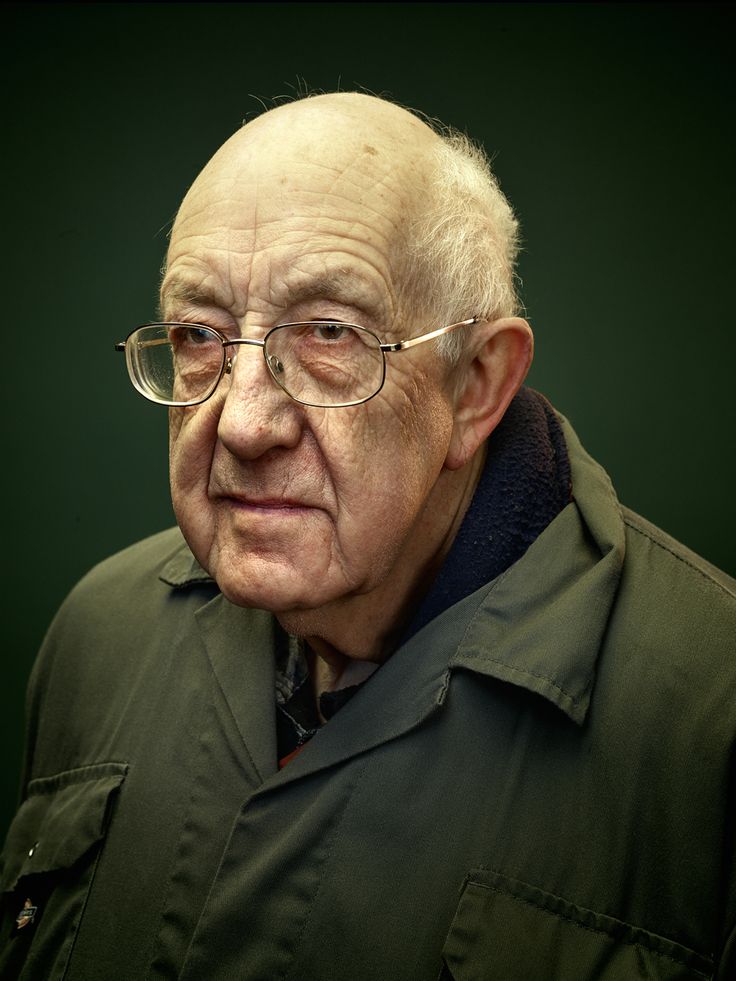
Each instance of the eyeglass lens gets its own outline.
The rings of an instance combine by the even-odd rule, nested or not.
[[[307,403],[334,406],[371,398],[380,387],[383,379],[383,358],[377,338],[369,332],[345,324],[329,323],[312,323],[279,327],[268,335],[266,346],[267,363],[275,380],[292,396]],[[281,370],[275,364],[275,358]]]
[[[380,388],[383,381],[384,363],[379,341],[372,333],[357,326],[330,322],[281,325],[268,333],[264,352],[268,368],[274,380],[294,399],[313,405],[328,406],[346,405],[370,399]],[[210,396],[219,382],[228,355],[233,365],[237,356],[245,356],[239,345],[224,345],[219,335],[210,329],[193,325],[158,324],[140,328],[129,340],[129,366],[137,386],[148,397],[158,401],[194,404]]]

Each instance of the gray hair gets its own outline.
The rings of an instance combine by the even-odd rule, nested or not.
[[[485,152],[465,135],[442,128],[438,134],[441,138],[430,164],[428,188],[419,212],[406,230],[403,244],[407,289],[405,300],[414,304],[414,310],[427,315],[437,327],[474,316],[490,321],[518,313],[519,302],[515,287],[515,263],[519,247],[519,227],[511,206],[499,187]],[[457,364],[468,339],[468,332],[462,329],[437,339],[437,349],[448,363]]]

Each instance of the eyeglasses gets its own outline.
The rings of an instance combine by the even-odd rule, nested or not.
[[[229,338],[212,327],[189,323],[159,323],[142,326],[133,330],[125,341],[115,344],[115,351],[124,351],[130,379],[138,392],[152,402],[168,406],[192,406],[203,402],[212,396],[223,376],[233,371],[239,345],[261,347],[270,377],[293,399],[304,405],[324,408],[354,406],[372,399],[383,387],[386,371],[385,355],[405,350],[463,327],[477,324],[480,318],[474,317],[392,344],[385,344],[371,331],[358,325],[329,320],[283,324],[270,329],[263,339]]]

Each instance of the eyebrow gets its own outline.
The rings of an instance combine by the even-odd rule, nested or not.
[[[283,283],[286,294],[284,306],[292,306],[311,300],[330,300],[356,309],[372,321],[388,326],[389,315],[384,302],[376,301],[375,292],[367,288],[363,280],[350,271],[334,270],[314,277],[305,276],[306,281],[289,287],[288,283]],[[184,303],[218,306],[224,309],[229,307],[223,296],[218,296],[217,291],[184,279],[174,278],[161,290],[159,298],[159,316],[163,316],[163,304]]]
[[[288,301],[292,305],[307,301],[320,299],[329,300],[354,308],[364,314],[373,321],[385,321],[388,315],[385,302],[377,296],[375,290],[371,290],[363,280],[354,273],[341,270],[333,270],[315,277],[308,277],[306,282],[289,287],[287,283]]]
[[[227,307],[227,304],[220,303],[216,293],[210,289],[196,285],[189,281],[181,279],[172,279],[165,287],[161,287],[159,294],[158,309],[158,316],[164,317],[164,304],[177,303],[203,304]]]

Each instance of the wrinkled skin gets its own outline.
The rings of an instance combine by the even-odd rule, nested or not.
[[[233,603],[273,610],[285,628],[309,637],[312,647],[332,664],[346,657],[380,660],[390,651],[392,637],[435,572],[470,501],[482,461],[475,432],[457,418],[457,386],[430,344],[389,356],[386,383],[377,397],[357,407],[325,409],[305,407],[293,401],[269,378],[260,348],[240,347],[232,375],[224,378],[213,398],[199,406],[171,410],[170,464],[172,495],[177,520],[195,556]],[[210,324],[231,336],[261,337],[277,323],[328,317],[367,326],[387,342],[441,325],[400,317],[400,269],[392,268],[391,257],[399,226],[414,209],[424,181],[421,160],[437,137],[409,113],[369,97],[344,94],[318,98],[275,109],[239,132],[219,151],[189,191],[174,225],[162,293],[164,319]]]

